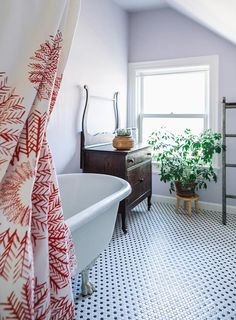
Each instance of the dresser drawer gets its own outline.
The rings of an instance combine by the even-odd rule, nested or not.
[[[149,159],[151,159],[152,154],[151,153],[151,148],[146,148],[139,151],[131,153],[126,156],[126,167],[129,168],[145,161]]]
[[[151,189],[151,160],[146,160],[146,161],[137,166],[134,166],[134,168],[129,169],[127,173],[127,179],[130,184],[132,188],[132,192],[128,198],[127,200],[129,204],[133,202],[140,197],[146,192]]]

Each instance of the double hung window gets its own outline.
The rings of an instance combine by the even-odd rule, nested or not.
[[[218,100],[217,93],[217,71],[218,59],[214,55],[213,57],[206,57],[192,58],[145,63],[138,63],[130,64],[130,88],[129,125],[138,127],[139,131],[139,140],[143,142],[147,141],[148,137],[153,131],[158,130],[162,127],[171,132],[179,134],[187,127],[197,134],[208,128],[215,130],[217,129]]]

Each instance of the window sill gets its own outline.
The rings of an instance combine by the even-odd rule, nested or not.
[[[158,166],[156,161],[152,161],[152,174],[159,175],[161,172],[159,167]],[[221,169],[219,166],[214,167],[212,168],[217,171],[217,175]]]

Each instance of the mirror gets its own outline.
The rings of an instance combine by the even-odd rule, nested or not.
[[[116,127],[116,119],[115,115],[113,102],[112,100],[108,100],[102,99],[98,97],[91,97],[89,101],[88,109],[87,114],[87,133],[91,135],[95,135],[105,133],[112,133],[115,131]]]

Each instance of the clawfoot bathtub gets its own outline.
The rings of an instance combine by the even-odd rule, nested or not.
[[[81,292],[83,296],[89,295],[94,291],[94,287],[89,280],[88,275],[89,269],[92,267],[100,253],[104,250],[110,241],[113,233],[119,202],[130,194],[131,188],[127,181],[113,176],[98,174],[81,173],[69,174],[58,175],[58,180],[63,209],[65,220],[71,231],[78,263],[77,270],[82,276],[82,281]]]

